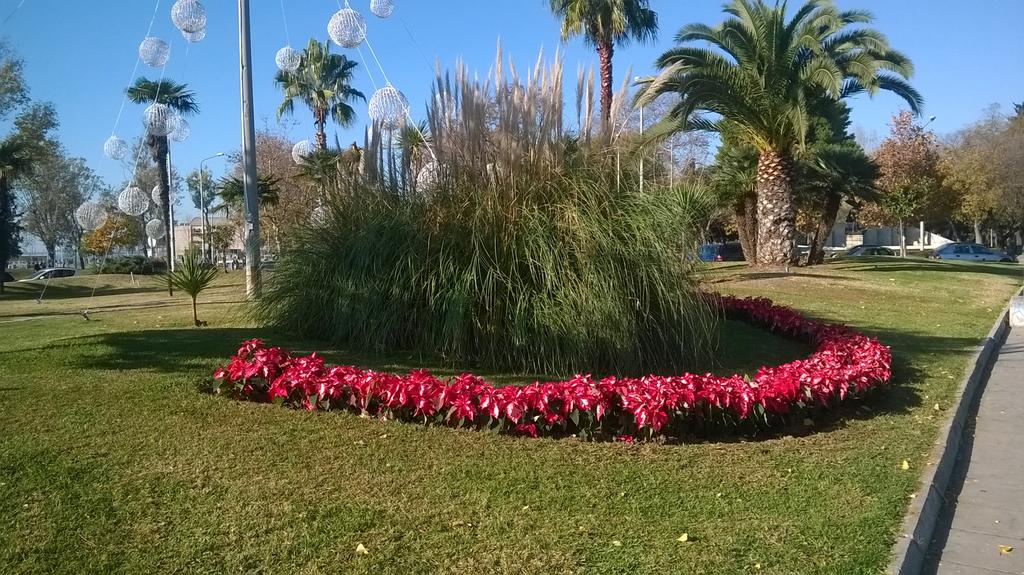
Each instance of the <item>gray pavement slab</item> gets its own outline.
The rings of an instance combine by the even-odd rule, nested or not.
[[[1024,329],[1016,328],[1009,331],[1006,341],[996,354],[975,415],[967,426],[956,474],[961,480],[954,483],[955,492],[947,494],[948,504],[939,523],[946,528],[936,535],[931,567],[926,572],[948,575],[961,574],[1008,574],[1024,575]]]

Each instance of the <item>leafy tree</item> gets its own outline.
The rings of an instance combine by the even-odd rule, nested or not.
[[[4,280],[9,260],[20,255],[21,227],[18,222],[14,195],[12,187],[14,182],[30,173],[33,167],[33,161],[22,143],[10,137],[0,142],[0,294],[4,293]]]
[[[202,211],[210,208],[216,195],[216,185],[211,172],[203,168],[203,171],[195,170],[189,173],[185,180],[186,186],[189,192],[194,207]]]
[[[0,42],[0,119],[6,118],[16,109],[28,101],[28,90],[24,78],[24,62],[16,56],[6,42]]]
[[[924,218],[928,209],[936,210],[937,202],[931,202],[939,188],[940,176],[938,169],[939,153],[934,134],[914,122],[913,117],[909,112],[904,111],[893,118],[890,135],[881,143],[873,156],[880,169],[878,185],[882,193],[879,204],[885,214],[899,226],[901,255],[906,257],[905,221],[915,218]]]
[[[81,247],[87,252],[98,255],[108,253],[111,249],[119,247],[127,248],[138,245],[144,238],[144,232],[139,220],[118,211],[108,212],[108,217],[105,223],[95,230],[84,235]]]
[[[210,230],[210,243],[212,248],[221,253],[223,266],[227,272],[227,263],[226,259],[227,251],[234,242],[238,232],[237,226],[233,225],[222,225],[213,226]]]
[[[196,327],[203,326],[207,323],[199,321],[197,314],[197,297],[215,282],[218,273],[215,267],[207,266],[199,249],[191,247],[183,255],[180,262],[176,265],[174,270],[160,276],[160,280],[169,284],[190,296],[192,302],[193,322]]]
[[[808,105],[817,98],[839,100],[858,93],[889,90],[904,98],[915,112],[920,109],[922,98],[905,80],[913,73],[909,58],[891,49],[884,35],[871,28],[850,26],[871,23],[871,15],[863,10],[840,11],[825,0],[808,0],[787,20],[785,3],[770,5],[762,0],[733,0],[724,8],[729,17],[716,27],[699,24],[685,25],[675,37],[680,46],[664,52],[657,62],[661,74],[646,81],[639,100],[644,103],[668,92],[680,95],[677,103],[650,135],[653,140],[688,128],[719,132],[728,126],[759,151],[756,187],[758,204],[757,265],[787,265],[795,262],[794,156],[804,147],[811,112]],[[698,42],[709,42],[711,49],[691,45]]]
[[[602,125],[607,127],[611,116],[613,93],[613,57],[615,45],[624,46],[633,40],[643,43],[655,40],[658,32],[658,14],[649,8],[650,0],[550,0],[551,11],[561,20],[561,34],[563,41],[581,35],[587,43],[596,48],[600,60],[601,94],[601,111]]]
[[[194,93],[189,90],[187,85],[164,79],[153,81],[141,76],[126,91],[127,96],[133,103],[140,104],[162,103],[177,113],[186,116],[199,113],[199,106]],[[170,217],[170,204],[171,174],[168,160],[169,152],[169,140],[167,136],[160,136],[150,133],[145,137],[145,144],[158,170],[161,202],[160,218],[169,230],[173,224]],[[171,252],[171,234],[165,234],[164,249],[169,261]]]
[[[306,105],[312,112],[317,132],[316,136],[318,147],[323,150],[327,147],[326,124],[329,118],[342,127],[348,126],[355,120],[356,111],[349,103],[359,100],[365,101],[365,95],[350,86],[357,63],[342,55],[330,53],[330,44],[311,39],[303,51],[300,66],[295,72],[280,71],[276,77],[276,83],[284,93],[284,99],[278,110],[278,118],[293,112],[296,99]]]

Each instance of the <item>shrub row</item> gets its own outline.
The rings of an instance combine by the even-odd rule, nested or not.
[[[228,364],[215,372],[219,392],[239,399],[275,403],[311,410],[342,410],[389,419],[483,429],[530,436],[574,434],[584,438],[632,440],[659,436],[677,437],[710,419],[734,427],[748,424],[767,425],[810,407],[824,407],[886,383],[890,378],[891,353],[888,347],[847,327],[811,321],[795,311],[762,298],[744,299],[713,295],[708,298],[728,316],[755,324],[782,336],[804,340],[816,348],[810,357],[775,367],[762,367],[752,380],[739,375],[725,377],[687,373],[682,375],[595,379],[585,374],[565,381],[496,387],[469,373],[444,381],[421,369],[402,376],[360,369],[352,366],[329,367],[317,354],[294,358],[284,350],[254,340],[245,342]]]
[[[152,275],[166,272],[166,262],[162,259],[146,257],[139,255],[131,256],[119,256],[107,259],[100,265],[94,265],[93,269],[95,273],[107,274],[127,274],[132,273],[138,275]]]

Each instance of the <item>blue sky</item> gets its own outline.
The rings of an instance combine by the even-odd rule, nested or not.
[[[103,157],[102,144],[111,133],[137,56],[137,48],[150,23],[157,0],[23,0],[0,0],[0,19],[14,12],[0,31],[25,60],[33,98],[55,102],[62,122],[59,137],[72,154],[82,157],[113,186],[126,177],[120,163]],[[912,81],[926,99],[925,116],[935,115],[934,130],[948,133],[978,118],[986,105],[1024,100],[1023,0],[838,0],[842,8],[869,8],[876,16],[875,26],[888,35],[893,45],[911,56],[918,70]],[[422,117],[436,59],[449,68],[461,57],[481,75],[488,73],[499,37],[507,55],[524,65],[531,65],[542,47],[549,56],[560,46],[558,22],[549,13],[547,0],[396,0],[396,15],[383,21],[369,14],[369,0],[349,0],[368,19],[368,37],[392,83],[411,99],[414,117]],[[186,83],[197,93],[203,111],[192,120],[192,138],[173,149],[174,164],[184,173],[197,167],[200,159],[220,151],[232,152],[240,148],[239,75],[236,1],[206,0],[209,22],[207,39],[188,48],[169,20],[171,0],[161,0],[153,33],[173,43],[167,77]],[[287,42],[279,0],[251,0],[257,126],[277,126],[276,109],[281,97],[273,85],[275,52]],[[654,58],[671,44],[674,33],[685,22],[715,23],[721,20],[720,0],[651,0],[662,25],[656,44],[619,49],[615,60],[617,83],[630,66],[636,74],[651,74]],[[325,41],[327,21],[338,8],[337,0],[283,0],[293,47],[301,48],[311,36]],[[898,98],[884,94],[874,99],[860,98],[852,101],[854,125],[884,137],[889,118],[903,106]],[[595,55],[578,39],[562,47],[568,81],[573,82],[577,65],[593,63]],[[141,135],[141,107],[128,104],[116,132],[126,140]],[[297,106],[295,117],[284,119],[288,133],[296,140],[313,136],[308,112]],[[382,75],[371,59],[359,67],[354,85],[369,96],[373,91],[368,69],[379,86]],[[357,127],[345,130],[330,129],[328,136],[333,142],[335,130],[343,146],[360,139],[366,110],[360,105]],[[161,72],[142,65],[138,74],[156,78]],[[219,174],[225,163],[216,159],[206,165]],[[357,51],[334,48],[358,60]]]

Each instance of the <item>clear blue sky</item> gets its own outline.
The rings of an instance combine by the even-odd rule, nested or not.
[[[25,61],[33,98],[55,102],[62,122],[59,136],[71,153],[82,157],[112,185],[120,184],[125,175],[119,162],[104,158],[101,146],[111,132],[137,56],[137,48],[149,24],[157,0],[27,0],[0,29]],[[988,104],[1024,101],[1024,0],[838,0],[841,7],[870,9],[876,16],[875,26],[888,35],[894,47],[910,55],[918,70],[912,81],[926,99],[925,116],[937,116],[933,126],[938,133],[950,132],[976,119]],[[368,35],[391,82],[409,96],[415,117],[422,117],[436,59],[449,68],[461,57],[482,75],[488,73],[499,37],[507,54],[523,65],[531,65],[541,48],[551,55],[559,45],[559,29],[544,0],[396,0],[396,14],[384,21],[369,14],[369,0],[349,0],[368,19]],[[168,17],[173,0],[161,0],[153,33],[173,43],[167,77],[186,83],[197,93],[203,112],[192,120],[192,138],[173,149],[173,161],[183,174],[197,167],[200,159],[219,151],[232,152],[240,148],[239,79],[236,1],[206,0],[209,22],[207,39],[188,48]],[[258,125],[275,125],[280,96],[273,84],[275,52],[287,42],[279,0],[252,0],[255,102]],[[651,73],[654,58],[672,44],[672,38],[681,24],[697,21],[713,24],[721,20],[720,0],[652,0],[652,7],[660,13],[661,33],[656,44],[623,48],[616,53],[616,86],[629,66],[637,74]],[[336,0],[284,0],[292,46],[299,48],[312,36],[325,41],[327,21],[338,8]],[[883,136],[890,116],[903,106],[898,98],[884,94],[873,100],[862,98],[852,101],[854,125]],[[591,64],[596,56],[578,39],[563,47],[568,81],[573,83],[578,63]],[[141,106],[127,105],[117,133],[127,141],[141,134]],[[298,106],[293,121],[285,120],[290,135],[297,139],[313,136],[308,112]],[[354,85],[369,96],[373,91],[367,69],[379,85],[382,77],[372,60],[359,67]],[[343,146],[361,139],[365,108],[360,106],[358,127],[337,132]],[[13,12],[22,0],[0,0],[0,19]],[[216,159],[206,165],[219,174],[225,163]],[[139,73],[155,78],[160,72],[142,65]],[[359,55],[351,49],[342,53],[358,60]]]

